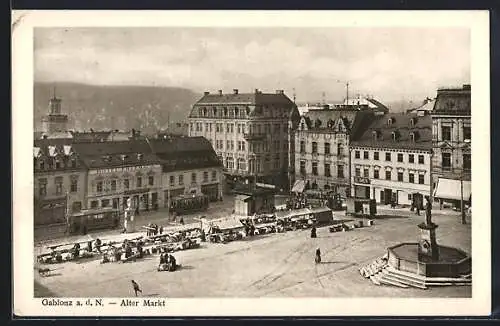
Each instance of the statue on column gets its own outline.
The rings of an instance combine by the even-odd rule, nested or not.
[[[426,203],[425,209],[426,215],[426,224],[430,226],[431,225],[433,225],[432,220],[432,205],[430,202],[430,201],[429,197],[426,197],[427,202]]]

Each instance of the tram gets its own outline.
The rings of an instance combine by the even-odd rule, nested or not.
[[[175,212],[178,215],[188,214],[194,212],[204,211],[208,209],[209,203],[209,196],[202,194],[190,194],[188,195],[180,195],[174,198],[173,198],[170,209],[171,212]]]
[[[96,230],[117,228],[120,223],[120,210],[113,208],[101,208],[99,209],[92,209],[80,211],[67,216],[68,232],[70,234],[86,234],[90,231]]]

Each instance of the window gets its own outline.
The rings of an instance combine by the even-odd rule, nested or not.
[[[246,169],[246,164],[245,160],[241,159],[238,159],[237,164],[238,162],[238,169],[241,170],[245,171]],[[260,169],[259,170],[260,172]]]
[[[178,177],[178,181],[179,185],[184,185],[183,176],[181,173]]]
[[[94,209],[98,207],[98,201],[94,200],[95,201],[91,201],[90,205],[92,209],[93,208]]]
[[[331,176],[330,165],[331,164],[325,163],[324,168],[324,174],[326,177],[330,177]]]
[[[305,175],[306,173],[306,162],[304,161],[300,161],[300,171],[301,175]]]
[[[385,155],[385,161],[391,161],[391,154],[390,152],[386,152]]]
[[[117,187],[117,181],[115,180],[111,180],[111,189],[112,191],[116,191]]]
[[[74,193],[77,192],[78,188],[78,179],[74,178],[71,179],[70,188],[70,192]]]
[[[391,172],[390,170],[386,170],[385,173],[385,179],[387,180],[391,180]]]
[[[344,178],[344,166],[342,165],[338,165],[337,168],[337,177],[340,178]]]
[[[102,192],[103,190],[103,183],[102,181],[98,181],[97,184],[97,192]]]
[[[360,158],[360,152],[361,151],[357,150],[355,152],[355,158],[358,159]]]
[[[39,166],[41,170],[45,169],[45,162],[42,160],[40,160]]]
[[[208,180],[208,173],[209,172],[205,171],[203,173],[203,182],[207,182]]]
[[[418,163],[420,164],[424,164],[424,155],[418,155]]]
[[[55,167],[56,169],[60,169],[61,167],[61,163],[57,158],[55,161]]]
[[[71,159],[71,166],[72,168],[76,168],[77,165],[76,160],[77,159]]]
[[[110,200],[108,199],[103,199],[101,202],[101,207],[108,207],[110,204]]]
[[[369,170],[368,168],[364,168],[363,171],[363,177],[365,178],[369,178]]]
[[[471,169],[471,154],[463,154],[463,169],[466,171],[470,171]]]
[[[424,184],[424,174],[419,174],[418,181],[419,184]]]
[[[369,159],[369,152],[368,151],[364,151],[363,154],[363,158],[365,159]]]
[[[449,153],[442,153],[442,168],[445,170],[450,170],[451,168],[451,154]]]
[[[375,179],[379,179],[379,170],[374,170],[374,177]]]
[[[217,179],[217,171],[212,171],[212,181],[216,181]]]
[[[192,173],[191,176],[191,181],[192,183],[196,183],[197,180],[196,173]]]
[[[129,189],[129,179],[124,179],[124,189]]]
[[[47,179],[40,179],[39,182],[39,194],[40,196],[44,196],[46,195],[47,185]]]
[[[154,176],[149,176],[148,178],[148,182],[149,186],[154,186]]]
[[[451,140],[451,127],[447,126],[442,126],[441,130],[442,136],[442,140],[452,141]]]
[[[326,143],[325,142],[324,147],[325,154],[330,154],[330,143]]]
[[[403,172],[398,172],[397,176],[397,180],[400,182],[403,182]]]
[[[408,157],[408,162],[410,163],[414,163],[414,154],[409,154]]]
[[[411,142],[415,142],[415,133],[411,132],[410,134],[410,138]]]
[[[409,173],[409,183],[413,183],[415,182],[414,173]]]
[[[317,142],[312,142],[312,153],[317,153],[318,151],[318,146]]]
[[[361,171],[359,167],[356,167],[355,170],[355,175],[356,177],[360,177],[361,175]]]
[[[464,140],[470,140],[471,138],[471,127],[469,126],[464,126],[463,129],[463,136]]]
[[[337,154],[338,156],[343,155],[343,146],[340,144],[338,144],[337,149]]]
[[[318,163],[316,162],[312,162],[312,174],[314,175],[318,175]]]
[[[403,154],[402,153],[398,153],[397,156],[397,161],[399,162],[403,162]]]
[[[305,151],[305,141],[300,141],[300,153],[305,153],[306,149]]]
[[[142,187],[142,177],[137,177],[137,183],[136,187],[138,188]]]
[[[379,160],[379,152],[374,152],[374,160]]]
[[[226,150],[229,150],[230,148],[230,140],[227,140],[226,143]]]

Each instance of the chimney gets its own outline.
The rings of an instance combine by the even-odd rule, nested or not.
[[[219,90],[218,92],[221,97],[223,93],[222,90]]]
[[[205,91],[204,94],[206,96],[210,94],[208,91]]]
[[[237,95],[238,93],[238,89],[233,89],[233,94]]]

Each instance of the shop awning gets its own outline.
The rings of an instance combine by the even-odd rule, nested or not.
[[[471,181],[463,181],[452,179],[439,178],[434,193],[435,198],[445,199],[460,200],[462,199],[466,201],[470,200],[471,194]],[[461,191],[461,181],[463,184],[463,197]]]
[[[237,195],[235,198],[236,200],[245,201],[249,199],[250,198],[252,197],[245,195]]]
[[[303,180],[297,180],[292,188],[292,192],[298,193],[302,193],[304,191],[305,185],[305,181]]]

